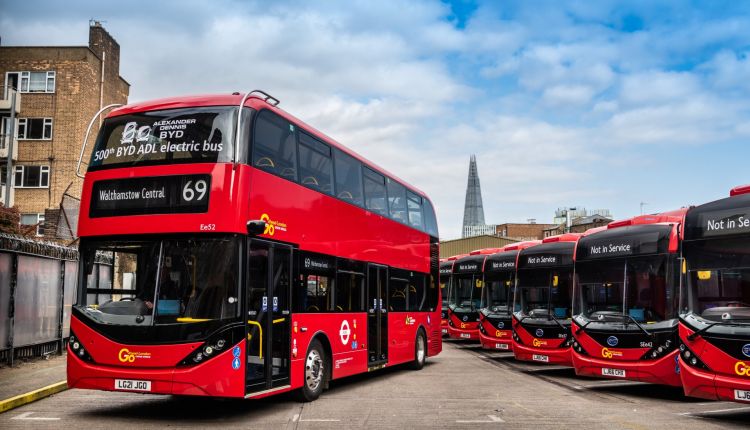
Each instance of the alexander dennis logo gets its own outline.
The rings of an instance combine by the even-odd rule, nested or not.
[[[468,320],[468,316],[463,316],[462,319],[462,321],[466,322]]]
[[[544,333],[543,329],[539,328],[537,329],[536,329],[535,333],[537,337],[541,337],[545,334]]]
[[[505,322],[502,321],[498,322],[497,326],[499,329],[503,329],[504,327],[504,323]]]
[[[742,352],[745,356],[750,357],[750,344],[745,344],[742,348]]]
[[[618,338],[614,336],[610,336],[607,340],[607,344],[612,347],[615,347],[618,343],[619,342]]]

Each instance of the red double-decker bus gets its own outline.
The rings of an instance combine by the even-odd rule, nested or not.
[[[750,402],[750,184],[731,190],[730,197],[698,206],[689,210],[685,222],[683,249],[685,282],[679,317],[680,355],[680,375],[686,396],[742,402]]]
[[[527,241],[507,245],[497,252],[487,256],[484,263],[483,274],[484,283],[482,299],[479,315],[479,331],[478,335],[483,348],[487,349],[511,351],[513,346],[512,331],[513,298],[515,289],[517,260],[520,250],[539,244],[541,241]]]
[[[416,368],[441,351],[438,273],[438,230],[433,207],[428,197],[275,106],[279,101],[260,91],[243,94],[173,98],[121,107],[111,112],[103,122],[84,180],[78,231],[80,238],[79,299],[73,310],[67,374],[69,387],[168,394],[255,398],[297,389],[305,401],[317,398],[330,380],[409,361]]]
[[[457,256],[452,268],[451,291],[448,309],[448,334],[451,339],[478,340],[479,310],[481,306],[482,294],[484,284],[483,277],[483,267],[486,256],[500,250],[496,248],[471,251],[468,255]]]
[[[587,376],[631,380],[677,386],[681,386],[677,356],[678,352],[677,319],[680,289],[680,229],[683,224],[686,208],[677,211],[654,215],[645,215],[610,223],[606,229],[587,233],[578,241],[575,259],[576,280],[574,293],[572,361],[577,374]]]
[[[581,234],[568,233],[546,238],[540,244],[521,250],[518,257],[516,290],[514,296],[513,331],[513,349],[515,358],[519,360],[571,366],[570,347],[573,340],[570,334],[574,260],[575,246]]]

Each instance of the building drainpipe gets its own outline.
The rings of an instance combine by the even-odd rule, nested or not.
[[[106,51],[103,51],[102,54],[101,75],[100,76],[100,100],[99,108],[100,110],[103,106],[103,102],[104,82],[105,62],[106,58]],[[100,116],[100,128],[104,117]]]

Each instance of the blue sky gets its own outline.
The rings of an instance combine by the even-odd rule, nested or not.
[[[131,83],[131,101],[177,95],[263,88],[282,100],[282,107],[428,193],[437,205],[442,238],[459,237],[470,153],[477,154],[487,223],[522,222],[529,218],[549,223],[557,207],[610,208],[618,219],[639,214],[641,201],[649,213],[725,197],[732,186],[750,182],[747,165],[750,160],[750,2],[555,1],[437,1],[245,2],[235,1],[89,2],[73,0],[64,2],[1,2],[0,33],[3,45],[85,45],[89,18],[100,19],[121,45],[121,75]]]

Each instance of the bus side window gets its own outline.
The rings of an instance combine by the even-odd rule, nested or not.
[[[411,277],[407,292],[408,300],[408,311],[421,311],[424,307],[426,297],[425,292],[425,284],[426,278],[424,274],[416,273]]]
[[[385,180],[384,176],[365,166],[364,165],[363,169],[365,200],[365,207],[369,210],[383,216],[387,216],[388,209],[387,208]]]
[[[438,237],[438,229],[437,222],[434,210],[431,203],[428,199],[423,199],[423,211],[425,219],[425,230],[429,235],[434,237]]]
[[[287,121],[264,109],[257,117],[254,130],[252,166],[293,181],[297,179],[297,169],[296,162],[297,158],[294,126]]]
[[[334,290],[334,310],[340,312],[359,312],[364,310],[363,303],[364,279],[364,275],[351,273],[338,273]]]
[[[408,282],[406,279],[390,277],[388,285],[389,307],[389,311],[407,311],[407,304]]]
[[[389,209],[390,218],[399,222],[406,224],[407,220],[406,190],[404,186],[388,177],[386,180],[387,186]]]
[[[303,303],[298,303],[296,307],[299,312],[326,312],[331,310],[329,305],[330,301],[329,297],[332,285],[331,278],[327,276],[309,274],[302,276],[303,290],[305,293],[301,298]]]
[[[409,225],[420,230],[424,231],[425,228],[422,213],[422,198],[414,193],[407,190],[407,201],[408,217]]]
[[[333,194],[331,148],[327,145],[304,132],[299,132],[299,157],[300,161],[299,170],[299,176],[301,184],[318,191],[328,194]]]
[[[341,199],[359,206],[363,206],[362,166],[360,162],[342,151],[334,149],[335,165],[335,176],[336,196]]]

